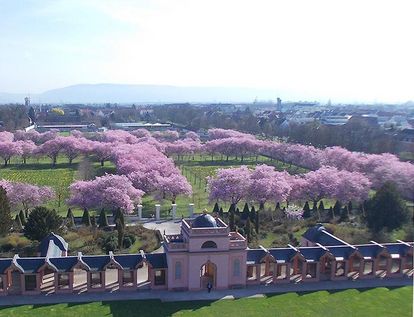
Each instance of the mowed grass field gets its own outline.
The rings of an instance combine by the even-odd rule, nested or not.
[[[199,317],[208,316],[241,316],[245,317],[254,316],[264,317],[269,316],[284,316],[288,317],[303,316],[317,316],[354,317],[358,316],[369,317],[391,316],[406,317],[412,316],[413,287],[401,287],[392,289],[380,288],[361,290],[352,289],[341,291],[323,291],[299,294],[293,293],[270,295],[264,298],[245,298],[234,300],[206,301],[176,302],[163,303],[157,300],[79,303],[48,305],[28,305],[16,307],[0,307],[0,316],[16,317],[35,316],[45,317],[50,316],[69,317],[76,316],[99,317],[103,316],[124,317],[138,316],[142,317],[169,316],[195,316]]]
[[[28,159],[26,164],[22,164],[20,161],[14,160],[6,167],[0,166],[0,179],[5,179],[10,181],[23,182],[44,186],[50,186],[55,190],[56,198],[50,201],[46,206],[57,210],[62,215],[66,215],[68,207],[66,200],[69,196],[69,187],[78,177],[78,167],[80,162],[80,158],[75,159],[71,166],[69,165],[66,158],[62,156],[58,158],[56,166],[52,168],[51,160],[47,158],[32,159]],[[105,162],[105,166],[101,168],[99,162],[91,162],[93,175],[102,175],[106,172],[110,173],[115,171],[114,166],[111,162]],[[82,211],[79,209],[73,208],[75,215],[81,215]]]

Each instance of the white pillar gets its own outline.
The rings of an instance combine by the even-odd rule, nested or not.
[[[176,204],[172,204],[172,219],[175,219],[176,218],[176,214],[177,206]]]
[[[155,206],[156,212],[156,220],[160,220],[160,210],[161,206],[160,204],[156,204]]]
[[[189,213],[189,217],[192,218],[194,214],[194,204],[192,203],[190,203],[188,207]]]
[[[138,211],[138,220],[142,220],[142,205],[138,205],[137,207]]]

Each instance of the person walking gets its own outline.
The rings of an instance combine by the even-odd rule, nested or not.
[[[210,293],[211,292],[212,286],[211,282],[208,282],[207,285],[208,293]]]

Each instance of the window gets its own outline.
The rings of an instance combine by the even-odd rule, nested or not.
[[[91,273],[91,285],[93,288],[97,288],[101,287],[101,273],[99,272],[95,272]]]
[[[4,286],[3,285],[3,278],[0,274],[0,290],[3,290]]]
[[[37,282],[37,280],[36,275],[25,275],[25,290],[27,291],[31,291],[36,290]]]
[[[203,243],[201,247],[202,248],[217,248],[217,244],[213,241],[207,241]]]
[[[122,275],[123,281],[123,285],[125,285],[132,284],[133,282],[133,271],[123,271]]]
[[[69,275],[67,274],[58,274],[58,286],[60,289],[69,288]]]
[[[235,259],[233,263],[233,276],[238,277],[241,275],[240,265],[240,261],[239,259]]]
[[[175,278],[176,280],[180,280],[181,278],[182,271],[181,262],[177,261],[175,264]]]
[[[165,285],[165,271],[163,270],[156,270],[155,273],[155,285]]]

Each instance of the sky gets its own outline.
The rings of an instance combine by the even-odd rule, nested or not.
[[[282,99],[290,98],[355,102],[402,102],[414,99],[414,28],[413,23],[414,1],[410,0],[342,0],[291,0],[287,1],[267,0],[134,0],[0,0],[0,92],[19,93],[38,93],[51,89],[82,83],[160,84],[183,86],[245,87],[280,90]]]

